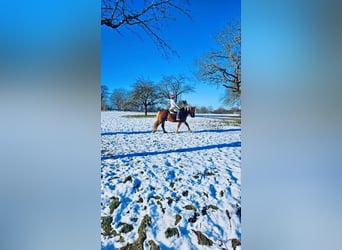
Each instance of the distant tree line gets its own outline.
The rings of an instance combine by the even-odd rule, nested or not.
[[[197,113],[214,114],[241,114],[241,112],[240,108],[233,108],[227,109],[223,107],[220,107],[216,109],[212,109],[214,108],[210,106],[208,107],[202,106],[200,107],[196,107],[196,111]]]
[[[194,86],[186,83],[188,79],[182,75],[176,76],[164,76],[158,84],[150,80],[142,78],[137,79],[133,84],[130,90],[120,88],[115,89],[109,94],[108,86],[104,85],[101,86],[101,110],[104,111],[109,110],[132,111],[139,111],[144,112],[146,116],[148,112],[153,112],[163,108],[168,108],[169,102],[169,96],[172,92],[175,96],[175,101],[181,106],[189,105],[187,101],[180,98],[184,94],[194,92]]]

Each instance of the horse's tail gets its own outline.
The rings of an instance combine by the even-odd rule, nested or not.
[[[159,110],[160,111],[157,111],[156,116],[157,120],[159,118],[161,113],[163,110]],[[166,111],[168,111],[167,109]]]
[[[153,132],[155,132],[156,131],[158,126],[166,120],[169,113],[169,111],[167,110],[159,110],[158,112],[157,110],[156,117],[156,121],[154,123],[153,128]],[[163,113],[166,112],[166,114]]]

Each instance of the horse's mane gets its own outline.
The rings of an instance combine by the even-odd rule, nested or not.
[[[196,107],[192,106],[187,105],[188,106],[186,106],[183,108],[187,111],[190,111]]]

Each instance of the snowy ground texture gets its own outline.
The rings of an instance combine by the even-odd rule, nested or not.
[[[125,117],[133,113],[111,111],[101,113],[101,136],[102,140],[101,159],[101,241],[102,249],[213,249],[233,249],[240,250],[241,233],[240,224],[241,220],[240,191],[241,130],[239,126],[232,126],[222,120],[203,117],[188,118],[187,120],[193,132],[189,133],[185,125],[181,125],[179,134],[175,133],[177,123],[166,122],[165,127],[168,133],[164,134],[160,126],[155,134],[151,132],[155,118],[137,118]]]

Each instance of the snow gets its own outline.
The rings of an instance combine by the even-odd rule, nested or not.
[[[101,235],[101,241],[102,249],[118,249],[136,241],[139,237],[138,228],[143,218],[147,213],[151,218],[151,222],[146,228],[146,239],[144,243],[144,249],[149,249],[149,240],[153,240],[161,249],[232,249],[232,238],[241,241],[240,217],[241,131],[240,126],[232,126],[220,119],[205,116],[192,118],[189,116],[187,120],[193,132],[189,133],[183,123],[179,130],[179,134],[175,134],[177,123],[166,122],[165,128],[168,133],[163,133],[159,125],[157,132],[152,133],[152,128],[155,118],[146,117],[140,118],[125,117],[129,115],[138,113],[111,111],[101,113],[101,136],[102,140],[101,159],[101,216],[111,216],[113,220],[111,226],[116,232],[120,232],[123,223],[132,224],[134,228],[131,232],[107,236]],[[212,246],[200,245],[193,230],[201,232],[213,242]],[[179,237],[175,236],[168,238],[164,235],[167,228],[178,228]],[[119,197],[120,205],[111,213],[109,206],[112,197]],[[177,213],[182,217],[179,223],[175,226],[175,220]],[[185,209],[189,205],[195,206],[197,214],[192,210]]]

